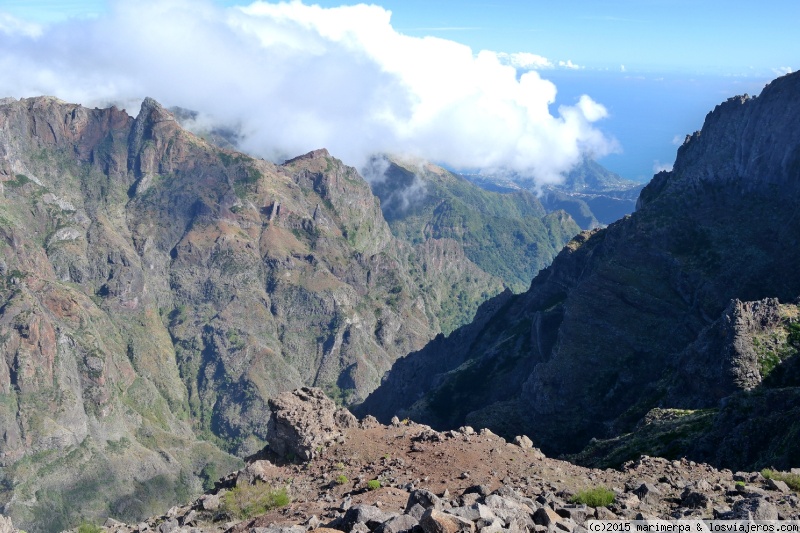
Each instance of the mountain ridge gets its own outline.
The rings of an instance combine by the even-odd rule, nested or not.
[[[341,403],[357,399],[376,386],[392,360],[437,335],[441,319],[470,313],[452,294],[493,294],[503,287],[466,258],[456,243],[438,239],[416,248],[392,237],[378,202],[358,172],[321,149],[278,165],[213,145],[181,128],[170,112],[148,97],[136,118],[116,108],[90,109],[49,97],[3,100],[0,110],[0,353],[0,417],[4,431],[0,438],[0,502],[17,523],[37,531],[61,530],[82,513],[140,518],[199,489],[213,471],[230,470],[241,463],[227,451],[244,457],[264,447],[266,399],[282,390],[306,384],[322,386]]]
[[[679,149],[674,170],[657,174],[640,195],[637,212],[603,229],[584,233],[574,239],[532,283],[527,293],[510,298],[487,320],[399,360],[361,408],[383,420],[396,413],[442,428],[465,424],[490,427],[507,435],[511,427],[526,433],[547,452],[577,452],[593,438],[608,438],[631,432],[651,409],[673,407],[662,400],[674,385],[661,380],[674,375],[676,358],[705,328],[719,319],[732,300],[753,301],[773,297],[791,303],[800,293],[800,286],[789,274],[798,258],[794,245],[800,232],[793,214],[796,210],[795,193],[800,182],[800,133],[797,128],[800,76],[790,75],[771,82],[757,98],[739,97],[728,100],[709,114],[702,129]],[[427,359],[435,357],[452,361],[447,368],[435,370],[431,388],[410,395],[401,388],[414,376],[425,372]],[[739,457],[734,464],[768,466],[770,457],[785,463],[792,447],[773,456]],[[716,407],[721,398],[707,391],[696,396],[692,409]],[[758,355],[759,360],[792,357],[794,349],[780,357],[786,338]],[[707,438],[723,440],[719,433],[704,427]],[[732,462],[731,448],[714,455]],[[716,372],[714,378],[728,383],[732,376]],[[795,430],[787,421],[780,434]],[[749,370],[764,378],[757,366]]]
[[[548,213],[534,194],[523,190],[501,193],[484,190],[463,177],[430,163],[407,161],[397,157],[374,158],[370,166],[374,169],[369,180],[372,190],[381,200],[382,211],[394,235],[409,242],[417,243],[432,239],[451,239],[460,243],[469,258],[486,272],[501,279],[504,284],[516,292],[524,290],[534,275],[548,264],[566,242],[581,229],[564,211]]]

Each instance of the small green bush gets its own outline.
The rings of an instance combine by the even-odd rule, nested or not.
[[[290,498],[285,488],[273,489],[262,482],[251,485],[244,485],[233,488],[224,495],[222,509],[232,517],[239,519],[247,519],[264,514],[273,509],[284,507],[290,503]]]
[[[343,485],[349,482],[349,479],[343,474],[341,474],[336,478],[335,482],[339,485]]]
[[[604,487],[598,487],[581,491],[570,499],[571,503],[587,505],[591,507],[603,507],[609,505],[615,501],[615,495],[612,491]]]
[[[369,481],[368,480],[367,486],[368,490],[376,490],[380,488],[381,487],[381,483],[378,479],[374,479]]]

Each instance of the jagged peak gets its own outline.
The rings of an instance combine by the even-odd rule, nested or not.
[[[285,161],[284,164],[286,165],[302,161],[306,161],[323,158],[327,158],[332,157],[326,148],[321,148],[319,149],[313,150],[307,153],[293,158]]]
[[[177,122],[173,115],[157,101],[150,97],[145,97],[142,103],[139,113],[136,118],[137,121],[141,121],[146,120],[152,122],[158,122],[168,120]]]

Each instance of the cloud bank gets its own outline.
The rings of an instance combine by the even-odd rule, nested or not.
[[[223,9],[203,0],[119,0],[110,4],[109,12],[95,19],[66,21],[42,28],[0,15],[0,68],[8,74],[0,78],[0,96],[20,97],[47,94],[92,106],[122,101],[134,115],[142,98],[150,95],[164,104],[199,110],[220,123],[240,126],[243,150],[276,161],[322,147],[351,165],[362,166],[373,153],[388,152],[424,158],[459,168],[507,169],[534,176],[540,184],[556,181],[586,153],[603,156],[615,147],[593,124],[608,115],[605,108],[587,96],[572,104],[555,107],[556,87],[535,70],[554,67],[548,59],[529,53],[509,54],[481,51],[442,38],[405,36],[391,27],[391,12],[374,5],[323,8],[298,2],[272,4],[257,2],[246,7]]]

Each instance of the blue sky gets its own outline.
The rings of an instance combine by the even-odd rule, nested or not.
[[[462,1],[383,0],[374,2],[392,12],[392,23],[396,30],[414,36],[430,35],[453,40],[469,45],[475,50],[485,49],[508,52],[529,52],[595,69],[619,69],[622,64],[629,70],[645,72],[773,76],[773,70],[796,65],[800,51],[795,27],[800,17],[800,3],[793,0],[773,0],[757,3],[738,0],[628,0]],[[26,20],[50,22],[68,17],[93,16],[107,11],[108,3],[103,0],[0,0],[0,10]],[[326,7],[361,3],[324,0],[311,3]],[[215,0],[217,5],[230,7],[250,3],[236,0]]]
[[[798,67],[800,51],[795,26],[800,17],[800,1],[753,2],[686,0],[535,1],[523,2],[384,0],[376,4],[391,12],[390,32],[419,39],[407,41],[409,47],[432,45],[446,75],[429,68],[442,87],[455,92],[475,78],[448,70],[450,51],[456,59],[460,52],[422,38],[432,37],[469,46],[476,57],[482,49],[497,53],[492,58],[518,67],[516,53],[532,54],[543,63],[518,69],[519,86],[491,87],[479,83],[450,109],[446,101],[389,51],[359,50],[370,45],[369,26],[381,23],[381,12],[364,15],[363,33],[356,48],[326,23],[315,22],[313,38],[305,34],[303,16],[315,16],[311,10],[289,9],[284,13],[250,13],[261,23],[265,17],[289,17],[297,34],[288,37],[293,44],[301,37],[309,60],[336,98],[315,110],[315,102],[327,99],[328,93],[286,94],[291,78],[275,90],[269,105],[298,106],[284,118],[296,122],[299,115],[309,126],[306,131],[292,123],[289,127],[272,116],[249,122],[245,113],[230,106],[213,109],[226,90],[249,92],[237,83],[203,79],[217,99],[199,97],[196,82],[179,91],[181,80],[193,77],[178,66],[176,79],[161,85],[121,75],[112,56],[136,65],[138,56],[153,52],[148,43],[134,41],[129,51],[122,37],[101,53],[95,50],[102,39],[114,40],[128,31],[125,21],[136,19],[140,31],[164,32],[164,45],[190,56],[192,50],[168,36],[183,32],[182,21],[192,19],[191,7],[211,5],[198,0],[169,0],[173,21],[160,20],[156,2],[150,5],[151,18],[136,13],[135,2],[0,0],[0,44],[8,51],[28,54],[27,61],[51,61],[38,70],[27,68],[16,84],[6,81],[0,88],[17,97],[48,90],[84,102],[137,100],[144,91],[171,104],[202,107],[218,120],[239,121],[251,136],[251,151],[284,155],[307,147],[304,141],[330,144],[354,164],[370,149],[390,150],[392,142],[400,149],[456,166],[523,167],[547,181],[575,161],[575,149],[597,153],[602,163],[627,178],[647,181],[657,168],[668,167],[683,136],[699,128],[706,113],[725,98],[742,93],[758,93],[767,81]],[[246,40],[234,41],[212,23],[243,1],[217,0],[204,19],[191,22],[193,31],[206,31],[230,49],[231,58],[213,64],[191,57],[185,63],[204,69],[221,68],[230,80],[238,77],[231,65],[241,61],[248,77],[253,69],[239,56],[250,53],[259,54],[258,65],[282,56],[249,48]],[[59,80],[55,60],[45,59],[47,51],[64,54],[56,63],[69,62],[70,54],[86,53],[83,68],[92,69],[70,81]],[[519,143],[486,113],[473,114],[476,102],[508,119],[505,125],[511,134],[519,128]],[[556,85],[557,95],[553,102],[546,84],[521,82],[524,74],[530,71]],[[354,92],[373,104],[383,97],[388,103],[361,113]],[[283,139],[256,131],[260,123],[287,130]],[[169,78],[177,67],[165,59],[158,76]],[[306,86],[307,70],[284,73]],[[318,3],[323,9],[354,4],[326,0]],[[325,42],[325,62],[314,63],[321,40]],[[378,88],[352,91],[352,80]],[[598,115],[581,95],[602,106],[604,113]],[[98,20],[118,31],[104,34]],[[499,143],[488,148],[485,130]],[[373,119],[388,114],[394,118],[389,123]],[[75,33],[95,34],[83,42]],[[464,70],[485,68],[463,62]],[[548,117],[537,111],[547,101]],[[275,30],[275,20],[259,32]],[[248,22],[238,21],[233,26],[243,29]],[[342,69],[327,68],[341,60]],[[252,83],[270,83],[268,76]],[[322,19],[335,12],[321,10]],[[91,85],[80,80],[96,76]],[[354,131],[351,139],[341,130]],[[404,93],[404,85],[416,88]],[[430,113],[420,118],[419,109]],[[553,161],[543,159],[551,152]]]
[[[433,35],[462,42],[474,48],[511,52],[529,52],[595,69],[619,69],[622,64],[629,70],[652,72],[679,72],[699,74],[751,75],[773,76],[773,69],[797,63],[800,50],[796,27],[800,15],[800,1],[782,0],[756,3],[733,0],[565,0],[496,2],[488,1],[452,1],[388,0],[377,3],[392,11],[394,28],[411,35]],[[322,1],[319,5],[334,6],[342,2]]]

